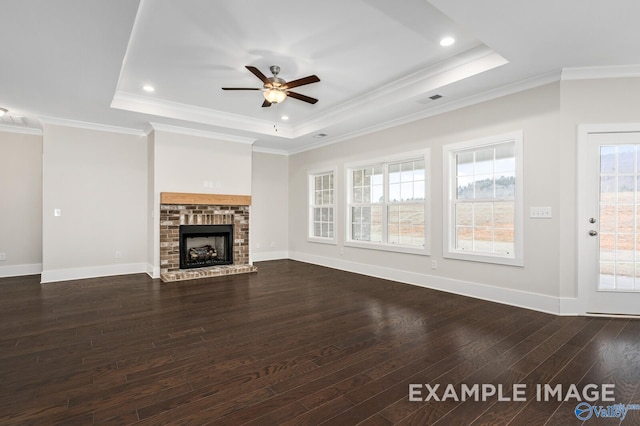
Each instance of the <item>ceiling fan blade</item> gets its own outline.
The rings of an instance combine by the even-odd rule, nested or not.
[[[265,99],[262,105],[262,107],[269,107],[273,104]]]
[[[269,83],[269,81],[267,77],[259,70],[255,67],[251,66],[245,66],[247,69],[257,77],[264,83]]]
[[[317,82],[321,80],[315,75],[305,77],[285,83],[284,88],[288,89]]]
[[[294,92],[286,91],[287,95],[295,99],[297,99],[311,104],[315,104],[319,100],[314,98]]]
[[[222,90],[262,90],[258,88],[227,88],[223,87]]]

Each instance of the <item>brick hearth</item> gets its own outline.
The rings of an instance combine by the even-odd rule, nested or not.
[[[236,196],[205,194],[162,193],[160,209],[160,265],[161,279],[166,282],[235,274],[256,272],[257,268],[250,264],[249,253],[249,214],[250,196]],[[233,264],[191,269],[180,269],[179,250],[179,225],[217,225],[219,224],[232,224],[234,228],[233,243]],[[235,204],[221,204],[231,202]]]

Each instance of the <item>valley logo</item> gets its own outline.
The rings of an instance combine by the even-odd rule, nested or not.
[[[621,403],[608,406],[599,406],[591,405],[586,402],[580,402],[575,409],[575,414],[578,420],[585,421],[590,419],[595,416],[597,418],[616,418],[621,420],[624,420],[629,410],[640,410],[640,404],[621,404]]]

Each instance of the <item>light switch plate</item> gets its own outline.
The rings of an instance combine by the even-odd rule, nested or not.
[[[547,219],[552,218],[552,208],[550,207],[530,207],[530,218],[542,218]]]

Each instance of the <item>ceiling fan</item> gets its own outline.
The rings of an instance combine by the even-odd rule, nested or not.
[[[300,100],[311,104],[315,104],[319,100],[314,98],[290,91],[289,89],[321,81],[316,75],[312,75],[288,82],[278,76],[281,67],[273,65],[269,68],[273,75],[272,77],[267,77],[259,70],[255,67],[251,66],[246,66],[246,68],[263,82],[263,88],[231,88],[223,87],[222,90],[262,90],[265,100],[261,107],[269,107],[274,103],[278,103],[282,102],[288,97]]]

